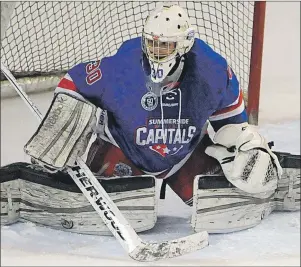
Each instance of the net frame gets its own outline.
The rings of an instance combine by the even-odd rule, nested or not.
[[[20,2],[16,4],[12,15],[9,21],[10,25],[2,38],[1,59],[19,80],[27,92],[37,92],[43,90],[52,90],[70,67],[81,62],[97,59],[114,54],[122,42],[131,38],[141,36],[143,23],[148,13],[162,2],[118,1],[105,1],[103,2]],[[187,10],[193,26],[197,26],[197,36],[208,43],[216,51],[225,57],[234,71],[237,75],[244,93],[250,123],[257,124],[258,118],[260,83],[265,11],[265,2],[205,2],[187,1],[183,2],[173,1],[168,3],[179,4]],[[1,96],[5,92],[13,92],[6,81],[1,81]],[[241,26],[239,22],[243,20],[247,22]],[[1,20],[3,11],[1,1]],[[0,80],[5,80],[2,75]],[[64,22],[64,29],[61,27]]]

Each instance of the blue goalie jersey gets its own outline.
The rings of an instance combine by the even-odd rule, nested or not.
[[[120,148],[127,157],[141,170],[151,173],[158,173],[169,170],[189,157],[200,140],[202,129],[208,119],[215,130],[229,123],[241,123],[247,121],[247,117],[242,95],[237,78],[223,57],[216,53],[205,43],[197,38],[192,48],[185,56],[185,62],[183,72],[178,82],[169,84],[171,89],[161,97],[151,94],[147,84],[147,75],[142,65],[141,38],[135,38],[123,43],[115,55],[110,57],[106,57],[101,60],[79,64],[70,69],[57,87],[56,92],[67,90],[76,92],[98,107],[106,111],[107,117],[107,127],[106,134],[113,143]]]

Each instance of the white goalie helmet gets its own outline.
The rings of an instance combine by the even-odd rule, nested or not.
[[[175,5],[170,6],[165,6],[159,7],[150,13],[145,22],[142,37],[142,48],[148,59],[151,69],[151,77],[152,81],[158,83],[163,81],[176,63],[177,58],[181,57],[190,50],[193,45],[195,32],[190,23],[189,18],[185,10],[179,6]]]

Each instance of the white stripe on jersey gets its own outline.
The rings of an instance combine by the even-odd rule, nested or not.
[[[68,80],[73,81],[71,77],[67,72],[63,78],[67,79]]]
[[[210,116],[209,120],[211,121],[215,121],[224,119],[232,117],[238,115],[243,112],[245,108],[244,101],[242,101],[241,105],[237,107],[237,108],[225,113],[220,114],[216,115]]]
[[[241,92],[240,93],[235,101],[227,106],[225,107],[229,107],[237,104],[239,101],[240,96]]]

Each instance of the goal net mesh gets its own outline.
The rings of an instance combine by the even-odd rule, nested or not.
[[[12,72],[17,77],[36,77],[52,75],[61,76],[70,68],[78,63],[97,59],[114,54],[121,44],[128,39],[141,36],[144,21],[151,10],[163,3],[157,2],[124,2],[120,1],[90,2],[27,2],[23,1],[16,5],[8,27],[2,40],[1,55],[1,60]],[[187,10],[192,23],[196,30],[196,36],[206,42],[217,52],[224,56],[238,77],[245,94],[248,88],[248,82],[250,63],[254,2],[196,2],[192,1],[180,2],[167,2],[178,4]],[[1,80],[5,79],[1,73]]]

